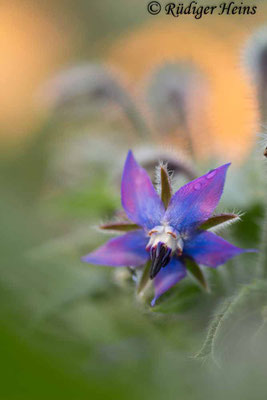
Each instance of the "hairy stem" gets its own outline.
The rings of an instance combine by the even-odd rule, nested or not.
[[[262,228],[262,234],[261,243],[259,251],[258,262],[258,266],[257,270],[260,278],[266,279],[267,277],[267,207],[266,205],[265,211],[265,215],[264,222]]]

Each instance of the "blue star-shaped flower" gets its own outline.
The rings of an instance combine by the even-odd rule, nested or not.
[[[151,258],[150,277],[154,281],[155,291],[155,296],[151,304],[153,306],[159,297],[186,276],[186,259],[191,260],[195,263],[215,268],[234,256],[244,252],[248,252],[253,250],[238,248],[213,233],[202,229],[205,224],[211,217],[222,195],[226,173],[230,164],[226,164],[183,186],[164,204],[155,189],[147,173],[136,161],[130,150],[125,163],[122,179],[121,190],[122,205],[129,219],[136,225],[126,224],[124,226],[135,230],[110,240],[98,249],[84,257],[83,261],[94,264],[118,267],[123,266],[139,267],[147,263]],[[122,229],[124,224],[117,224],[118,230]]]

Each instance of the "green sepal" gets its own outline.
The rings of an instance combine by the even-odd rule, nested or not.
[[[207,282],[203,273],[201,269],[197,263],[193,260],[189,258],[186,258],[185,261],[186,266],[187,270],[191,273],[198,282],[203,289],[205,289],[205,291],[209,292],[209,288]]]
[[[149,273],[151,265],[151,260],[150,260],[145,264],[142,275],[139,281],[137,288],[137,294],[139,294],[143,291],[150,279],[150,275]]]
[[[117,231],[126,232],[136,230],[141,228],[139,225],[131,223],[125,222],[112,222],[114,223],[109,223],[101,225],[99,228],[105,230]]]
[[[200,226],[199,228],[203,230],[207,230],[216,226],[232,220],[241,218],[236,214],[219,214],[221,215],[216,215],[210,218],[201,225]]]
[[[164,205],[167,210],[167,206],[168,207],[172,194],[170,179],[168,172],[166,167],[162,166],[160,167],[161,187],[161,198]]]

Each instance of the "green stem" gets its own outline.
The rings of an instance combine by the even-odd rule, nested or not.
[[[267,277],[267,205],[265,211],[265,216],[263,225],[262,230],[262,234],[261,243],[259,251],[258,262],[258,266],[257,270],[260,278],[266,279]]]

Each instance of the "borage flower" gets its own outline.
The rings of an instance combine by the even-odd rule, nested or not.
[[[224,214],[212,216],[222,194],[227,170],[230,164],[226,164],[181,187],[176,193],[172,196],[170,180],[166,167],[161,166],[160,170],[161,182],[161,198],[155,189],[148,174],[136,161],[131,151],[129,151],[124,168],[121,187],[121,197],[122,205],[128,217],[133,222],[111,223],[101,228],[122,231],[130,231],[121,236],[112,239],[98,249],[84,257],[83,261],[94,264],[118,267],[125,266],[138,267],[147,265],[149,269],[149,277],[153,280],[155,289],[155,296],[151,303],[152,307],[159,297],[186,276],[188,268],[203,286],[205,286],[204,276],[198,264],[215,268],[239,253],[253,251],[236,247],[213,233],[206,230],[216,225],[238,218],[236,214]]]

